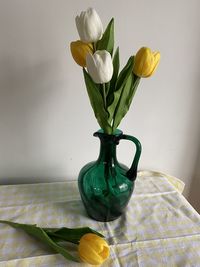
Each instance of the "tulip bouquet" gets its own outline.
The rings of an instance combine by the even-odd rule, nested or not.
[[[75,20],[80,39],[71,43],[70,45],[72,56],[78,65],[82,66],[86,87],[95,116],[101,128],[108,134],[113,134],[130,107],[133,98],[141,78],[150,77],[155,71],[160,60],[160,52],[152,52],[150,48],[143,47],[137,52],[135,56],[130,56],[127,63],[120,72],[119,48],[118,47],[114,53],[114,19],[112,18],[104,32],[103,30],[103,26],[100,18],[95,9],[89,8],[86,12],[81,12],[80,16],[77,16]]]

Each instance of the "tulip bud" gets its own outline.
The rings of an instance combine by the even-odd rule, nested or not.
[[[138,77],[143,77],[143,78],[152,76],[156,69],[160,60],[160,53],[158,52],[152,52],[150,48],[144,47],[142,47],[137,53],[135,57],[133,71]]]
[[[97,50],[93,55],[91,54],[87,54],[86,59],[86,64],[88,72],[92,78],[95,83],[100,84],[109,82],[111,80],[113,73],[113,66],[112,59],[110,53],[105,50]]]
[[[103,32],[103,26],[99,16],[95,10],[94,8],[88,8],[87,11],[83,12],[81,12],[80,16],[76,16],[76,18],[75,19],[77,28],[80,38],[83,42],[88,43],[96,42],[102,38]]]
[[[70,46],[71,52],[73,58],[77,64],[83,67],[86,67],[86,57],[88,53],[93,53],[93,48],[92,44],[88,43],[88,44],[81,42],[83,41],[77,40],[79,41],[71,42]]]
[[[106,241],[97,235],[95,234],[90,233],[83,235],[80,241],[78,248],[79,258],[80,256],[81,260],[92,265],[99,265],[103,263],[109,256],[110,252],[109,246]]]

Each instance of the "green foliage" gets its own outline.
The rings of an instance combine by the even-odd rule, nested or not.
[[[120,88],[121,88],[121,92],[120,97],[117,104],[113,117],[113,132],[114,132],[120,123],[122,119],[126,114],[128,111],[135,93],[138,85],[139,83],[140,78],[137,77],[136,80],[133,73],[131,73],[127,76],[125,84],[123,82]]]
[[[113,73],[112,78],[109,82],[105,84],[105,88],[103,85],[95,84],[90,76],[87,71],[83,69],[85,81],[87,89],[91,104],[98,122],[101,128],[108,134],[112,134],[118,126],[123,118],[129,110],[130,106],[140,80],[141,79],[133,74],[134,57],[132,55],[129,59],[127,63],[119,74],[120,65],[119,52],[119,48],[117,48],[113,57]],[[101,40],[96,43],[96,50],[107,50],[112,56],[114,48],[114,19],[112,18],[107,27],[105,31]]]
[[[132,55],[128,60],[127,64],[125,66],[120,73],[118,78],[116,82],[116,90],[118,90],[121,86],[125,84],[126,82],[127,77],[133,72],[134,57]]]
[[[119,49],[117,49],[114,56],[113,61],[113,66],[114,70],[113,72],[113,76],[110,82],[105,85],[106,91],[106,95],[107,103],[105,108],[103,97],[102,86],[95,84],[90,76],[85,69],[83,69],[85,81],[88,93],[90,100],[92,106],[96,117],[100,126],[104,131],[106,133],[111,134],[114,132],[129,109],[131,104],[137,88],[140,81],[140,78],[133,74],[133,70],[134,58],[133,56],[130,57],[127,63],[119,74]]]
[[[69,253],[68,253],[66,249],[65,249],[59,245],[49,237],[47,233],[41,228],[34,225],[21,224],[8,221],[0,221],[1,223],[5,223],[15,228],[21,229],[23,230],[27,233],[35,237],[53,249],[53,250],[62,255],[67,259],[78,262],[78,259],[73,256]]]
[[[113,74],[112,78],[110,82],[110,86],[109,91],[107,97],[107,106],[111,106],[109,105],[113,102],[114,98],[115,85],[116,83],[119,71],[120,64],[119,55],[119,46],[116,50],[116,51],[113,58]]]
[[[64,227],[60,228],[43,228],[48,235],[50,237],[55,240],[60,241],[67,241],[75,244],[79,244],[79,241],[83,235],[89,233],[93,233],[100,236],[100,237],[104,237],[104,236],[88,227],[76,228],[69,228]]]
[[[114,18],[112,18],[107,27],[101,39],[101,40],[98,41],[96,45],[96,49],[99,50],[106,50],[112,55],[114,47]]]
[[[58,244],[58,242],[63,241],[72,242],[70,243],[78,244],[82,236],[87,233],[93,233],[99,235],[100,237],[104,237],[101,234],[95,231],[88,227],[77,228],[73,229],[64,227],[60,228],[41,228],[35,225],[16,223],[9,221],[0,220],[0,223],[4,223],[9,225],[15,228],[24,230],[26,233],[30,235],[35,237],[50,247],[56,252],[61,254],[62,255],[67,259],[77,262],[79,262],[79,260],[70,254],[65,248]]]
[[[90,101],[91,104],[95,114],[95,116],[100,126],[106,133],[111,134],[112,130],[112,128],[108,121],[109,116],[107,111],[105,109],[103,100],[102,95],[100,91],[100,89],[98,85],[94,83],[92,79],[88,73],[83,68],[84,77],[87,90]]]
[[[115,81],[115,86],[110,94],[110,100],[109,98],[110,105],[108,106],[109,118],[109,122],[114,121],[114,115],[116,111],[115,110],[117,106],[123,90],[128,78],[132,72],[133,62],[133,57],[130,57],[127,63],[120,73],[118,78]]]

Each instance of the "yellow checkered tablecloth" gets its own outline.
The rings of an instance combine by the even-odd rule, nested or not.
[[[196,267],[200,266],[200,216],[191,206],[181,194],[184,184],[179,180],[170,176],[153,172],[139,172],[134,192],[125,214],[115,221],[106,223],[94,221],[87,217],[79,195],[76,181],[22,185],[4,185],[0,186],[0,219],[29,224],[37,224],[42,227],[75,227],[88,226],[99,231],[106,236],[111,248],[111,257],[101,266],[108,267],[148,267],[155,266],[159,267],[191,266]],[[46,267],[57,266],[61,267],[68,266],[87,266],[89,265],[68,261],[48,248],[37,240],[18,229],[18,230],[4,224],[0,224],[0,267]]]

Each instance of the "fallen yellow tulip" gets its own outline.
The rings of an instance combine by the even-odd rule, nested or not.
[[[84,262],[94,265],[99,265],[101,264],[109,257],[110,251],[108,243],[102,238],[95,234],[89,233],[84,235],[83,235],[81,239],[78,247],[78,251],[80,259]]]

